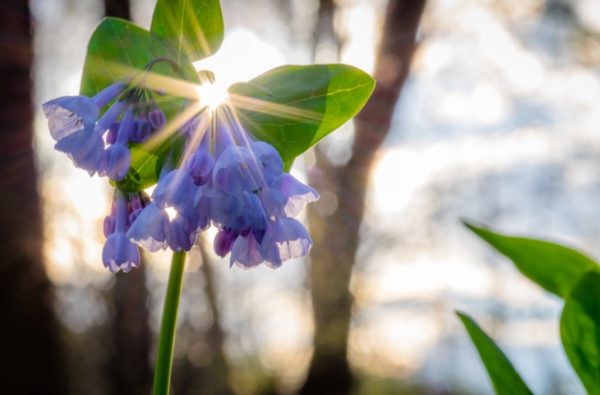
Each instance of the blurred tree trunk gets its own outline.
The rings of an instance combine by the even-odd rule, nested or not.
[[[11,394],[68,394],[64,356],[60,336],[60,327],[53,311],[53,289],[45,271],[42,252],[43,244],[42,219],[37,183],[34,153],[32,147],[33,129],[31,65],[33,56],[30,17],[27,0],[4,0],[0,6],[0,49],[3,55],[0,61],[0,84],[2,91],[0,98],[0,191],[0,248],[2,259],[0,265],[0,310],[2,315],[0,329],[0,369],[3,378],[2,393]]]
[[[115,276],[115,282],[112,292],[112,303],[113,311],[110,336],[112,340],[112,349],[108,359],[108,376],[110,394],[121,395],[149,394],[152,380],[149,355],[152,338],[148,322],[149,316],[147,304],[148,294],[146,283],[145,265],[143,261],[139,268],[127,273],[121,273]],[[106,16],[120,17],[127,20],[131,19],[129,4],[128,0],[104,0]]]
[[[376,60],[375,75],[377,86],[370,100],[355,120],[355,135],[351,157],[345,165],[338,167],[332,166],[317,150],[317,164],[320,171],[311,181],[321,189],[334,192],[338,199],[338,209],[330,216],[322,216],[313,207],[308,210],[309,224],[315,245],[311,251],[311,285],[315,323],[314,354],[306,381],[301,391],[302,394],[315,394],[341,395],[351,393],[353,381],[346,355],[352,304],[352,297],[349,291],[349,284],[356,253],[359,243],[359,230],[364,214],[365,195],[370,172],[375,155],[388,132],[396,103],[409,70],[410,62],[416,45],[415,38],[426,0],[390,0],[387,8],[381,41]],[[320,2],[326,7],[330,0]]]

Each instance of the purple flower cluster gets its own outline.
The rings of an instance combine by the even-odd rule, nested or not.
[[[104,224],[104,232],[107,239],[103,252],[103,264],[112,272],[131,270],[140,263],[138,246],[150,251],[169,248],[174,251],[189,251],[195,243],[198,234],[212,225],[218,229],[214,242],[214,251],[223,258],[230,253],[230,263],[249,269],[263,263],[275,269],[287,260],[305,256],[313,243],[304,226],[296,218],[307,203],[318,200],[318,192],[284,172],[281,156],[273,146],[256,140],[241,127],[228,107],[224,105],[210,111],[206,110],[187,122],[179,132],[185,140],[184,153],[177,167],[172,164],[178,161],[171,157],[163,167],[157,184],[150,197],[143,192],[132,193],[116,191],[112,209]],[[115,83],[92,98],[83,96],[63,97],[46,102],[43,107],[52,137],[56,140],[55,148],[68,154],[76,166],[86,170],[92,175],[97,173],[118,181],[125,177],[131,164],[130,143],[145,141],[166,123],[165,115],[156,105],[150,92],[144,89],[127,87],[125,83]],[[101,109],[112,102],[101,117]]]
[[[113,180],[122,180],[128,172],[131,162],[131,156],[128,146],[129,142],[144,142],[157,130],[163,127],[166,121],[165,115],[158,107],[147,89],[139,88],[128,88],[124,82],[118,82],[108,87],[92,98],[84,96],[67,96],[54,99],[43,104],[42,108],[47,119],[50,133],[56,142],[55,149],[67,154],[76,166],[88,171],[92,175],[96,173],[107,176]],[[112,101],[111,106],[100,116],[101,109]]]
[[[151,252],[168,246],[173,250],[190,250],[198,233],[212,224],[219,230],[214,241],[214,251],[223,257],[230,253],[230,262],[245,268],[254,267],[264,262],[271,267],[279,267],[284,261],[305,256],[312,245],[312,241],[303,225],[295,219],[306,204],[318,199],[318,193],[283,171],[283,163],[276,149],[267,143],[255,140],[229,117],[217,112],[214,116],[213,127],[203,130],[199,117],[189,122],[182,128],[182,133],[187,137],[186,154],[179,168],[165,169],[152,196],[152,203],[142,211],[127,234],[129,238]],[[173,215],[166,213],[170,209]]]

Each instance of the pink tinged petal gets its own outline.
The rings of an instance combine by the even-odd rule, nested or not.
[[[261,245],[263,254],[269,266],[275,267],[279,267],[282,262],[292,259],[300,258],[306,256],[312,245],[312,241],[305,228],[300,222],[292,218],[280,218],[275,221],[270,223],[264,236]]]
[[[234,242],[236,239],[237,235],[233,233],[233,232],[229,230],[221,229],[216,235],[213,244],[214,250],[217,255],[221,257],[225,257],[231,250]]]
[[[236,265],[247,269],[255,267],[263,262],[264,258],[261,252],[261,247],[251,232],[247,236],[238,236],[233,244],[231,252],[230,263],[231,266]]]
[[[43,112],[48,121],[48,127],[51,135],[56,142],[78,131],[93,128],[99,113],[98,107],[90,98],[83,96],[65,96],[48,101],[42,105]]]

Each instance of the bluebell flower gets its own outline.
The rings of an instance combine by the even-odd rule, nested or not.
[[[168,246],[174,251],[189,251],[195,243],[197,236],[197,225],[194,220],[194,218],[183,215],[176,215],[170,222],[167,228],[167,232],[166,233]]]
[[[43,112],[48,121],[48,127],[51,135],[56,142],[69,135],[82,130],[93,129],[99,114],[101,108],[121,93],[126,86],[120,82],[111,85],[92,98],[84,96],[67,96],[54,99],[47,102],[42,105]]]
[[[188,212],[193,209],[195,194],[197,188],[188,172],[182,169],[177,169],[169,171],[164,171],[159,180],[157,185],[152,194],[152,198],[155,204],[161,208],[174,207],[177,211]]]
[[[140,263],[140,256],[139,251],[135,245],[129,241],[126,235],[129,215],[128,210],[128,204],[125,197],[121,192],[117,192],[112,211],[105,223],[105,233],[108,233],[107,239],[103,249],[102,256],[104,266],[114,273],[121,271],[128,272],[133,268],[138,267]]]
[[[257,141],[229,118],[229,122],[217,117],[216,127],[205,133],[199,145],[186,160],[186,170],[198,188],[196,194],[195,211],[204,213],[218,229],[214,242],[214,249],[218,256],[230,255],[230,264],[246,268],[254,267],[264,262],[271,267],[279,267],[284,261],[305,256],[313,244],[304,226],[292,217],[297,216],[307,203],[318,200],[317,192],[284,172],[281,157],[275,148],[266,142]],[[193,141],[191,127],[187,126],[185,130],[188,141]]]
[[[256,239],[253,233],[250,232],[246,235],[239,235],[235,240],[232,246],[230,264],[239,266],[245,268],[252,268],[257,266],[265,261],[260,243]]]
[[[91,175],[98,171],[104,148],[102,137],[104,130],[98,131],[96,123],[101,108],[120,94],[125,87],[123,83],[117,83],[110,86],[92,98],[84,96],[67,96],[51,100],[43,104],[42,108],[47,119],[50,133],[56,142],[55,148],[69,155],[75,165],[89,172]],[[108,117],[112,116],[113,112]]]
[[[279,267],[281,263],[287,260],[299,258],[305,256],[312,245],[312,241],[305,228],[298,220],[291,218],[279,218],[271,223],[270,221],[261,243],[261,251],[267,263],[274,267]]]
[[[319,199],[319,194],[315,189],[299,181],[294,177],[287,173],[283,173],[274,179],[270,186],[261,191],[261,196],[270,214],[276,216],[295,217],[303,210],[306,205]]]
[[[150,252],[154,252],[166,248],[168,244],[167,239],[167,229],[169,225],[169,217],[165,210],[159,207],[155,204],[151,203],[143,209],[137,216],[127,233],[127,238]]]

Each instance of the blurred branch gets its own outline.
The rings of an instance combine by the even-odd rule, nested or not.
[[[7,0],[0,5],[0,48],[3,54],[0,64],[0,82],[2,86],[0,97],[0,191],[0,248],[2,252],[2,260],[0,266],[0,310],[3,314],[0,329],[0,370],[4,378],[1,392],[9,394],[68,394],[68,388],[63,347],[60,341],[60,327],[53,311],[54,297],[52,285],[46,274],[43,259],[43,243],[42,220],[34,154],[32,147],[33,134],[32,125],[33,118],[31,68],[32,60],[32,28],[27,0]]]
[[[308,211],[309,224],[314,241],[314,246],[311,252],[311,287],[315,320],[314,356],[301,394],[349,394],[352,386],[352,377],[346,357],[348,333],[351,315],[352,301],[349,285],[359,241],[359,231],[364,215],[365,196],[370,172],[376,153],[388,133],[396,103],[408,74],[411,61],[416,45],[416,34],[426,0],[391,0],[387,7],[381,41],[376,60],[375,74],[378,84],[369,102],[355,119],[355,135],[351,157],[345,166],[336,167],[327,162],[322,154],[317,153],[318,173],[311,174],[311,182],[321,190],[334,192],[337,197],[339,206],[331,216],[322,216],[312,206]],[[326,11],[333,0],[325,0],[321,3]],[[326,17],[332,19],[327,12],[323,12]]]

